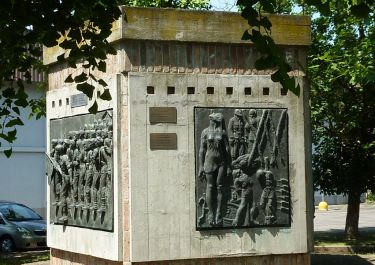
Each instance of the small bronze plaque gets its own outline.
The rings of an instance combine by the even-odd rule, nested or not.
[[[177,150],[177,134],[175,133],[151,133],[150,136],[150,149],[153,150]]]
[[[177,109],[174,107],[150,107],[149,110],[149,116],[150,122],[151,124],[162,123],[177,123]]]
[[[72,95],[71,98],[71,108],[73,108],[77,107],[86,106],[88,103],[88,98],[85,94],[81,93],[80,94]]]

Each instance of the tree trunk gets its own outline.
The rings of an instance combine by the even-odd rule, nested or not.
[[[345,235],[347,240],[356,240],[359,234],[358,229],[359,218],[360,204],[360,199],[361,193],[356,191],[351,191],[348,195],[348,203],[346,220],[345,231]]]

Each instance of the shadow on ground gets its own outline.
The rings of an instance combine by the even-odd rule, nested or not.
[[[40,250],[38,251],[25,251],[15,252],[8,254],[0,253],[0,265],[21,265],[30,263],[46,261],[49,260],[49,250]]]
[[[314,234],[315,246],[319,246],[340,245],[353,246],[362,246],[375,247],[375,227],[364,227],[360,232],[358,239],[356,240],[349,241],[345,239],[345,231],[336,229],[331,229],[327,231],[315,231]]]
[[[311,256],[311,265],[363,265],[372,265],[374,264],[370,262],[363,258],[359,256],[351,255],[338,255],[320,254],[316,254]]]

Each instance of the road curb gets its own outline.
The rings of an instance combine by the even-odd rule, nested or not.
[[[363,245],[365,246],[357,245],[353,245],[351,246],[315,246],[314,249],[314,253],[319,254],[359,254],[374,253],[375,251],[375,246],[371,246]]]

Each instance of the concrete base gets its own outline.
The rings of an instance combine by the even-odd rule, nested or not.
[[[127,265],[133,264],[142,265],[217,265],[262,265],[270,264],[275,265],[310,265],[310,255],[308,254],[273,255],[267,256],[239,257],[213,258],[209,259],[194,259],[180,260],[145,262],[118,262],[106,260],[89,256],[55,249],[51,249],[51,256],[50,265],[118,265],[122,264]]]
[[[75,253],[61,250],[57,249],[51,248],[50,263],[50,265],[102,265],[117,265],[124,264],[121,262],[111,261],[109,260],[98,258],[91,256]]]

